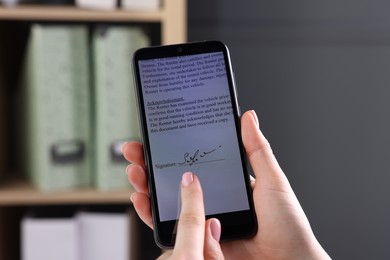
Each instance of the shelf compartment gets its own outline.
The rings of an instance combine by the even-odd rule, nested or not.
[[[82,188],[68,191],[54,192],[41,192],[34,187],[26,180],[22,178],[15,178],[10,180],[2,181],[0,187],[0,206],[15,206],[38,205],[55,205],[78,204],[124,204],[128,203],[130,206],[130,194],[134,191],[131,189],[116,191],[100,191],[93,188]]]

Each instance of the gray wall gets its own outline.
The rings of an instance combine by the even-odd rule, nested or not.
[[[242,110],[255,109],[259,115],[261,127],[269,140],[278,159],[308,216],[316,235],[331,257],[337,259],[390,259],[390,68],[390,2],[375,0],[340,0],[320,1],[316,0],[242,1],[225,0],[221,1],[200,0],[188,2],[189,28],[189,41],[217,39],[225,42],[231,51]]]

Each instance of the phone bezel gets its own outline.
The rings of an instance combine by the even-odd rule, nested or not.
[[[133,64],[136,92],[142,131],[142,135],[144,147],[144,155],[148,180],[154,226],[154,234],[156,242],[161,248],[170,248],[174,246],[175,236],[175,231],[177,222],[176,220],[160,222],[153,169],[152,162],[144,102],[138,61],[142,60],[191,55],[215,52],[223,52],[233,111],[236,129],[240,150],[241,159],[250,210],[212,215],[205,216],[206,218],[217,217],[220,221],[222,226],[221,241],[252,236],[257,232],[257,223],[254,208],[252,192],[249,174],[247,169],[245,151],[241,140],[240,121],[240,113],[238,103],[235,83],[230,56],[228,49],[222,42],[216,41],[199,42],[189,43],[143,48],[136,51],[133,57]]]

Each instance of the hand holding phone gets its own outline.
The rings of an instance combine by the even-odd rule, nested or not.
[[[242,139],[256,177],[252,182],[254,201],[256,208],[258,222],[261,223],[261,227],[255,236],[249,239],[235,240],[221,243],[221,248],[224,255],[232,259],[260,259],[265,258],[290,259],[291,257],[299,259],[330,259],[316,239],[311,229],[308,221],[283,172],[280,168],[267,141],[259,129],[257,117],[254,111],[249,111],[243,114],[241,121]],[[151,202],[148,189],[142,143],[130,142],[123,145],[123,153],[127,160],[132,163],[126,170],[129,181],[137,191],[130,196],[135,209],[140,218],[151,228],[155,228],[151,213]],[[204,244],[206,253],[209,240],[205,236]],[[195,240],[185,242],[192,244],[199,242],[199,238],[192,238]],[[214,252],[218,252],[217,246],[213,245]],[[190,205],[190,201],[182,201]],[[206,223],[206,232],[209,227]],[[203,250],[198,250],[201,254]],[[204,258],[208,259],[205,254]]]

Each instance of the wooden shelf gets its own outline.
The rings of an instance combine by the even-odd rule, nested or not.
[[[40,192],[24,179],[20,178],[2,182],[0,186],[0,206],[19,206],[52,204],[50,205],[79,204],[122,204],[131,203],[129,198],[132,191],[132,189],[117,191],[101,191],[91,188],[75,189],[77,190],[62,192]]]
[[[72,6],[44,6],[22,5],[15,7],[0,7],[0,20],[25,20],[30,21],[34,20],[45,21],[101,21],[105,22],[109,21],[114,22],[161,22],[164,17],[164,9],[153,11],[131,11],[119,9],[110,11],[103,11],[83,9]]]
[[[169,44],[185,42],[187,33],[187,19],[186,10],[187,6],[185,0],[164,0],[163,7],[155,11],[132,11],[119,9],[110,11],[103,11],[83,9],[72,6],[59,6],[29,5],[22,5],[14,7],[8,7],[0,6],[0,21],[39,21],[74,22],[155,22],[161,24],[161,44]]]

